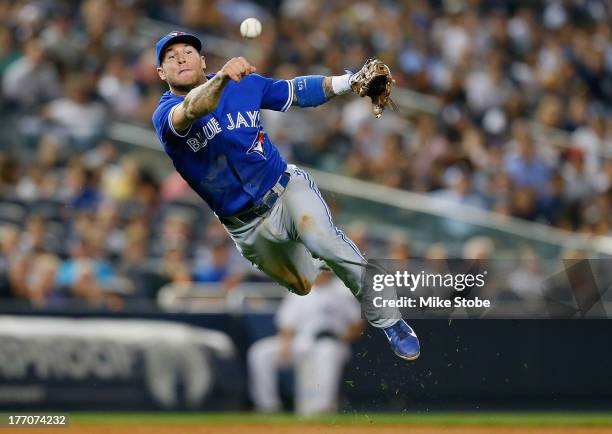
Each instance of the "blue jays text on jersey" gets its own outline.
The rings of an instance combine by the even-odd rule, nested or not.
[[[208,204],[217,215],[223,217],[232,215],[259,202],[268,190],[275,184],[282,172],[286,170],[287,164],[265,132],[260,117],[260,108],[286,112],[293,100],[293,84],[289,81],[266,78],[256,74],[245,76],[239,83],[231,81],[226,85],[215,110],[195,121],[187,131],[177,132],[171,122],[172,110],[185,99],[168,91],[163,94],[153,117],[153,123],[158,137],[177,170],[188,183]]]

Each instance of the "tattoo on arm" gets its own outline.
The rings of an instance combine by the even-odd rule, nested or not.
[[[183,101],[172,113],[172,117],[171,122],[176,131],[184,131],[188,129],[195,120],[213,111],[218,104],[223,90],[229,79],[228,75],[219,73],[212,78],[188,92]]]
[[[183,103],[186,118],[191,121],[203,116],[213,111],[217,106],[221,97],[223,89],[230,80],[228,75],[217,74],[205,83],[191,90],[186,96]]]
[[[332,77],[328,76],[324,78],[323,83],[323,87],[325,95],[328,99],[330,99],[336,96],[334,92],[333,93],[332,82]]]

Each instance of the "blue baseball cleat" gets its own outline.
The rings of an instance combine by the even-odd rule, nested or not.
[[[414,360],[418,358],[420,354],[420,344],[418,338],[413,330],[404,320],[401,320],[392,326],[383,329],[395,354],[399,357],[406,360]]]

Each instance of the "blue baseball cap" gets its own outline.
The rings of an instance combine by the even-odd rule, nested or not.
[[[158,65],[161,65],[164,53],[166,48],[170,45],[177,42],[183,42],[192,46],[197,49],[198,52],[200,52],[202,48],[202,43],[199,38],[192,34],[180,31],[173,31],[161,38],[156,44],[157,57],[158,61]]]

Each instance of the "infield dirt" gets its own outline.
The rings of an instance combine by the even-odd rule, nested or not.
[[[374,424],[366,426],[342,425],[337,426],[323,425],[266,425],[262,424],[252,425],[237,424],[233,425],[226,424],[220,425],[133,425],[75,425],[64,428],[21,428],[17,429],[9,428],[14,432],[20,434],[74,434],[78,433],[89,434],[375,434],[522,434],[612,434],[612,427],[528,427],[478,426],[463,426],[459,427],[447,426],[378,425]],[[0,428],[0,433],[9,431]]]

